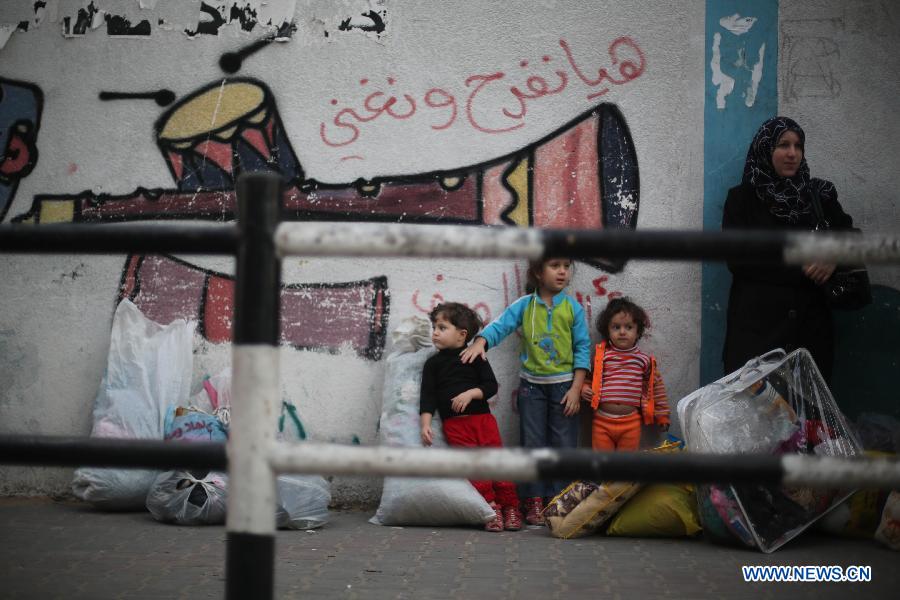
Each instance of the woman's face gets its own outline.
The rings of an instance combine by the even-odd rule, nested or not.
[[[794,131],[787,131],[779,138],[772,155],[772,164],[775,171],[780,177],[789,178],[794,176],[797,172],[803,158],[803,147],[798,134]]]

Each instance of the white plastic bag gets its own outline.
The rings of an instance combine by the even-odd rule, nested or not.
[[[179,319],[165,326],[147,319],[133,303],[126,299],[118,305],[113,320],[107,368],[94,402],[92,437],[163,440],[167,406],[186,401],[189,395],[193,364],[192,343],[196,322]],[[72,487],[75,496],[100,508],[115,510],[143,508],[148,491],[158,471],[84,467],[75,471]]]
[[[224,473],[179,471],[167,471],[159,475],[151,486],[146,498],[146,506],[156,520],[183,525],[221,524],[225,522],[227,499],[227,477]]]
[[[393,478],[386,477],[380,504],[370,522],[383,525],[425,525],[429,526],[475,524],[484,524],[496,517],[493,509],[466,479]],[[400,324],[392,334],[395,350],[386,360],[387,368],[383,393],[383,406],[379,427],[382,444],[392,446],[421,447],[419,412],[419,403],[422,369],[425,362],[435,351],[430,342],[430,323],[425,319],[411,317]],[[432,426],[434,433],[433,447],[447,447],[437,414]]]
[[[331,500],[330,484],[323,477],[316,475],[307,475],[292,474],[279,476],[276,483],[278,503],[276,518],[277,527],[291,529],[311,529],[323,526],[328,522],[329,518],[328,506]]]

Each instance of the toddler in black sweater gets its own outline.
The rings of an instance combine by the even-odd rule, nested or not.
[[[433,443],[432,419],[436,411],[440,414],[444,434],[450,446],[465,447],[503,447],[496,419],[491,413],[487,400],[497,393],[498,385],[487,359],[479,358],[470,363],[462,363],[459,355],[483,325],[477,314],[466,306],[458,303],[442,303],[429,313],[433,328],[432,341],[438,352],[427,360],[423,368],[420,402],[421,437],[424,445],[429,446]],[[521,530],[521,515],[515,485],[511,481],[470,481],[495,510],[495,518],[484,527],[487,531]]]

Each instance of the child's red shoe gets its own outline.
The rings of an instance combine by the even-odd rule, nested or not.
[[[533,497],[525,499],[525,509],[526,513],[525,520],[530,525],[544,525],[545,523],[543,515],[541,514],[544,508],[542,497]]]
[[[504,528],[503,514],[500,507],[496,503],[491,503],[491,507],[495,513],[495,518],[485,525],[485,530],[491,532],[502,532]]]
[[[511,506],[503,507],[504,521],[504,529],[508,531],[518,531],[522,529],[522,519],[520,511],[515,507]]]

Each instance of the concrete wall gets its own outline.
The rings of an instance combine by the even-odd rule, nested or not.
[[[807,136],[807,158],[813,175],[834,181],[842,206],[854,219],[855,225],[868,232],[897,234],[900,229],[900,199],[895,182],[900,178],[900,119],[897,115],[897,99],[900,95],[898,60],[900,49],[900,4],[867,0],[844,2],[833,0],[782,3],[780,15],[779,109],[804,125]],[[833,393],[849,416],[875,411],[900,419],[900,409],[894,389],[894,376],[900,366],[900,268],[892,265],[870,268],[875,302],[862,311],[836,313],[837,337]]]
[[[489,3],[370,0],[212,3],[138,0],[50,1],[35,13],[31,2],[2,4],[0,24],[0,144],[20,149],[0,180],[2,222],[219,221],[231,219],[235,173],[266,163],[292,181],[286,204],[290,218],[581,227],[700,228],[703,221],[704,151],[704,97],[711,83],[706,54],[706,3],[586,2],[546,1]],[[231,261],[212,256],[6,256],[0,260],[0,432],[85,435],[90,431],[92,402],[106,363],[111,316],[120,297],[130,297],[156,321],[185,317],[202,320],[195,342],[194,386],[229,363]],[[489,320],[523,292],[524,264],[514,261],[291,259],[284,261],[283,391],[296,404],[311,439],[375,444],[390,331],[405,318],[424,314],[440,299],[466,302]],[[612,294],[633,295],[651,314],[654,328],[642,345],[657,356],[673,402],[698,386],[701,350],[699,264],[640,262],[613,264],[600,260],[578,264],[570,291],[594,319]],[[824,130],[860,137],[865,128],[838,116],[856,110],[865,95],[848,87],[830,103],[831,121],[822,109],[790,110],[806,125],[817,157],[826,153]],[[517,383],[516,338],[489,353],[501,387],[492,405],[508,445],[519,441],[512,399]],[[66,470],[0,468],[0,494],[66,491],[71,473]],[[880,23],[842,33],[858,41],[847,69],[878,74],[884,67],[865,53],[879,27],[895,27],[887,45],[896,50],[896,26]],[[375,499],[378,480],[336,479],[337,500],[351,502]],[[829,165],[840,190],[859,173],[886,190],[888,179],[865,163],[852,171],[836,160]],[[863,217],[865,227],[894,213],[875,207]],[[896,153],[881,145],[884,163],[896,169]],[[805,1],[781,9],[804,14]],[[278,41],[253,47],[255,41],[274,34]],[[806,106],[801,95],[782,102]],[[734,143],[742,154],[749,139]]]

